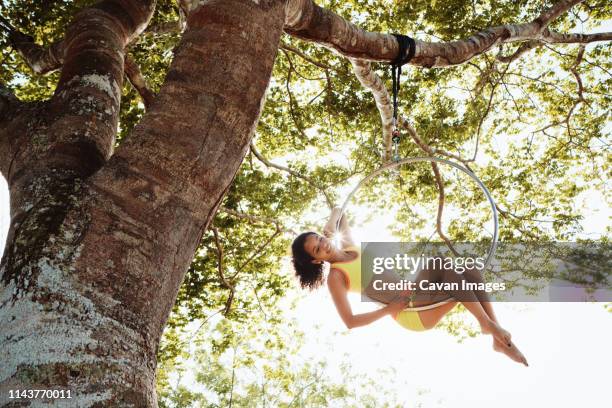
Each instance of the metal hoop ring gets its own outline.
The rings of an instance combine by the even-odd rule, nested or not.
[[[482,270],[486,269],[489,265],[496,250],[498,242],[499,225],[498,224],[498,212],[494,201],[490,193],[484,184],[473,172],[461,165],[450,160],[434,157],[414,157],[403,159],[386,164],[375,170],[360,181],[347,196],[341,208],[341,214],[343,214],[354,194],[366,183],[375,177],[387,170],[392,169],[404,164],[420,162],[434,162],[448,165],[457,169],[466,174],[476,182],[489,201],[493,216],[494,228],[493,239],[485,261]]]

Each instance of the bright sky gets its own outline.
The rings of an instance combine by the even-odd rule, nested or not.
[[[368,326],[351,330],[345,335],[328,336],[332,332],[343,329],[342,322],[336,314],[329,312],[335,308],[325,288],[301,301],[295,314],[300,316],[301,328],[308,333],[309,352],[314,354],[321,350],[316,339],[324,338],[332,343],[327,354],[331,370],[343,352],[347,352],[356,369],[372,373],[394,367],[398,383],[392,385],[399,399],[411,407],[513,407],[517,406],[571,408],[579,406],[597,407],[609,400],[609,368],[612,361],[609,345],[612,334],[610,315],[601,304],[567,303],[495,304],[500,323],[512,333],[515,343],[527,357],[530,367],[525,367],[492,350],[490,336],[478,336],[459,343],[453,336],[441,331],[413,332],[405,330],[388,317]],[[358,311],[359,299],[353,298],[352,304]],[[466,316],[473,325],[476,320]]]

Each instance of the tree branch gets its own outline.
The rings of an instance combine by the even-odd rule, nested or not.
[[[12,36],[11,44],[18,52],[22,57],[26,63],[34,73],[42,75],[52,72],[62,67],[65,56],[65,41],[63,40],[57,42],[46,48],[34,43],[32,37],[27,36],[19,32],[15,32]],[[153,102],[154,96],[153,92],[149,89],[139,67],[130,55],[126,53],[124,64],[124,71],[127,78],[140,95],[146,108]]]
[[[42,75],[46,74],[61,68],[64,63],[66,50],[64,39],[54,43],[47,48],[35,43],[32,37],[24,34],[13,28],[7,20],[0,16],[0,26],[9,32],[9,41],[22,57],[26,63],[34,73]],[[127,78],[140,95],[143,100],[144,105],[148,108],[153,101],[154,97],[153,93],[148,87],[139,67],[131,56],[126,53],[124,64],[124,71]],[[180,32],[184,27],[184,19],[179,21],[166,23],[146,30],[156,32],[156,33],[169,31]],[[137,38],[133,34],[130,38]]]
[[[383,123],[383,140],[385,148],[385,154],[383,160],[388,161],[391,155],[392,108],[392,102],[387,89],[379,76],[371,68],[371,64],[365,61],[353,58],[348,58],[353,65],[354,71],[361,84],[372,92]],[[465,165],[475,160],[476,152],[473,159],[466,159],[446,151],[432,148],[421,140],[416,131],[405,117],[400,115],[398,126],[402,127],[409,131],[410,135],[420,148],[432,155],[440,154],[460,161]],[[491,102],[489,99],[489,107]]]
[[[61,41],[54,43],[47,48],[45,48],[31,41],[22,41],[20,42],[12,42],[14,47],[22,57],[26,63],[34,73],[43,75],[56,70],[60,68],[64,61],[65,51],[64,41]]]
[[[109,157],[114,145],[118,123],[123,77],[124,55],[126,46],[144,30],[153,14],[155,6],[155,0],[138,1],[134,0],[104,0],[80,11],[68,28],[65,39],[64,62],[62,66],[61,73],[52,102],[58,109],[64,108],[68,115],[81,116],[83,120],[74,122],[74,126],[64,126],[57,132],[64,134],[65,139],[73,139],[75,133],[79,134],[90,143],[94,143],[104,160]],[[78,111],[70,110],[70,101],[79,100],[89,100],[96,101],[89,107],[78,106]],[[82,161],[84,157],[75,157]]]
[[[124,71],[127,78],[131,84],[141,97],[146,109],[150,107],[155,97],[154,93],[150,90],[142,73],[139,67],[133,58],[128,54],[126,54],[124,62]]]
[[[219,238],[218,229],[214,226],[210,226],[213,232],[216,249],[218,260],[218,273],[222,283],[224,287],[230,290],[230,294],[226,302],[224,311],[224,315],[228,316],[227,315],[231,309],[231,307],[235,293],[235,289],[231,282],[226,278],[224,274],[223,257],[224,252]]]
[[[222,206],[217,210],[238,218],[245,219],[253,223],[259,223],[270,224],[274,225],[276,229],[294,234],[297,233],[292,229],[286,228],[281,222],[273,218],[265,217],[242,213],[232,209]]]
[[[284,50],[289,51],[297,55],[301,58],[310,63],[316,66],[325,70],[330,70],[337,71],[335,68],[321,62],[315,60],[298,49],[290,45],[286,44],[280,44],[280,48]]]
[[[63,39],[52,44],[47,48],[35,43],[33,37],[25,34],[16,29],[4,18],[0,15],[0,27],[9,33],[8,38],[11,45],[22,57],[26,63],[34,73],[43,75],[61,68],[64,62],[66,49],[64,40]],[[178,21],[165,23],[151,28],[147,28],[147,31],[152,31],[157,33],[174,31],[178,32],[185,23],[179,19]],[[144,27],[137,27],[133,33],[129,33],[128,39],[128,43],[133,41],[138,35],[144,31]]]
[[[443,230],[442,220],[444,207],[445,203],[445,197],[444,184],[442,176],[438,167],[437,163],[433,162],[432,161],[431,166],[435,177],[436,183],[438,187],[438,207],[436,221],[436,231],[440,237],[455,256],[459,255],[449,238],[446,235]]]
[[[0,28],[4,29],[8,34],[8,39],[10,44],[21,56],[34,73],[43,74],[53,71],[59,68],[63,63],[65,53],[64,40],[57,42],[46,48],[35,43],[33,37],[25,34],[16,29],[4,18],[0,15]]]
[[[230,279],[234,280],[237,275],[244,270],[245,267],[252,261],[259,256],[263,254],[264,249],[273,242],[273,240],[282,232],[278,227],[273,234],[250,255],[248,259],[243,262],[237,269]]]
[[[585,0],[562,0],[552,6],[548,9],[541,13],[533,22],[539,25],[541,30],[545,28],[554,20],[566,12],[572,7],[577,4]]]
[[[381,118],[384,150],[383,161],[386,162],[390,160],[392,147],[393,113],[392,102],[387,89],[379,76],[373,71],[369,62],[353,58],[349,58],[353,68],[353,70],[361,84],[367,89],[371,91],[373,95]]]
[[[338,52],[342,55],[356,58],[383,61],[390,61],[395,58],[399,48],[396,39],[391,35],[368,32],[359,28],[338,15],[317,5],[311,0],[289,0],[286,5],[285,25],[284,29],[287,34],[309,41],[314,41],[322,44]]]
[[[578,52],[575,62],[570,69],[576,80],[578,88],[578,101],[586,102],[585,101],[583,93],[584,91],[583,83],[577,68],[582,61],[584,55],[585,47],[584,45],[581,45]]]
[[[497,60],[504,63],[509,63],[517,59],[525,53],[533,49],[543,45],[543,42],[538,40],[531,40],[521,44],[512,54],[507,56],[501,55],[496,56]]]
[[[442,155],[453,159],[459,161],[465,165],[469,170],[469,163],[475,161],[475,158],[467,159],[460,156],[441,149],[436,148],[432,147],[423,141],[418,135],[418,134],[414,128],[406,118],[400,115],[399,120],[399,126],[402,128],[407,130],[411,137],[420,148],[427,153],[432,156],[438,155]]]
[[[39,138],[24,138],[20,151],[11,162],[9,186],[12,194],[19,200],[34,202],[45,192],[24,188],[43,176],[48,178],[44,186],[55,191],[62,185],[73,183],[75,178],[87,178],[102,167],[112,153],[117,131],[123,72],[123,51],[130,39],[144,29],[154,10],[154,0],[104,0],[78,12],[67,28],[64,41],[51,46],[50,51],[44,51],[29,38],[13,29],[6,20],[2,20],[2,29],[8,30],[13,42],[20,45],[22,53],[35,71],[41,72],[63,60],[62,71],[53,97],[47,101],[32,105],[32,113],[40,117],[30,122],[28,134],[38,134]],[[15,215],[19,216],[26,209],[18,208]]]
[[[277,169],[288,173],[296,177],[304,180],[310,184],[318,190],[323,194],[330,209],[334,207],[334,203],[331,197],[327,191],[315,181],[309,177],[305,176],[298,172],[287,167],[271,162],[262,155],[256,148],[253,142],[251,140],[250,147],[251,152],[257,157],[258,161],[259,160],[268,167],[276,168]]]
[[[436,221],[436,230],[441,239],[442,239],[450,250],[457,256],[458,254],[452,243],[443,230],[442,220],[445,201],[444,183],[440,172],[437,163],[432,162],[431,165],[435,178],[439,193],[438,198],[438,207]],[[421,140],[418,135],[415,129],[411,126],[407,120],[402,118],[400,122],[408,131],[408,132],[417,145],[430,156],[435,156],[435,150]]]
[[[584,90],[582,80],[578,72],[577,68],[582,61],[584,56],[585,46],[581,45],[575,60],[574,64],[570,67],[570,71],[576,79],[577,85],[577,91],[578,95],[565,117],[562,119],[549,124],[539,129],[535,130],[532,134],[540,132],[546,134],[546,130],[550,128],[562,125],[565,125],[571,144],[573,135],[571,129],[570,121],[573,113],[580,103],[587,103],[583,94]]]
[[[349,58],[353,66],[354,71],[362,85],[367,88],[373,93],[383,124],[383,136],[385,147],[385,161],[389,160],[391,152],[392,110],[390,97],[387,90],[379,76],[372,70],[369,62],[364,61],[352,58]],[[444,183],[440,172],[437,163],[433,162],[431,163],[439,193],[438,202],[438,208],[436,222],[436,229],[438,234],[452,252],[456,255],[459,255],[450,240],[443,231],[442,220],[445,201]],[[405,118],[401,117],[399,120],[401,125],[406,128],[413,139],[418,146],[429,155],[433,157],[436,153],[451,154],[443,151],[436,151],[420,139],[416,131]],[[455,155],[451,156],[460,160],[465,164],[468,161]]]
[[[545,30],[543,34],[542,40],[548,43],[577,43],[584,44],[593,42],[606,41],[612,40],[612,32],[593,33],[589,34],[571,33],[561,33],[549,30]]]
[[[287,74],[286,78],[285,85],[289,99],[289,109],[291,117],[296,127],[300,133],[303,139],[307,140],[308,139],[305,133],[302,125],[298,119],[295,112],[294,105],[297,105],[292,93],[290,85],[292,73],[295,71],[297,73],[289,56],[287,52],[283,48],[282,50],[287,58],[289,65],[289,69],[287,70]]]
[[[428,42],[416,40],[416,52],[409,64],[426,67],[441,67],[461,64],[501,43],[531,40],[538,40],[550,42],[587,42],[607,40],[609,34],[559,34],[547,30],[548,24],[582,0],[569,0],[559,2],[546,10],[530,23],[510,24],[488,28],[475,34],[464,40],[445,42]],[[393,35],[366,31],[349,22],[334,12],[320,7],[311,0],[289,0],[286,7],[285,32],[292,36],[319,43],[345,56],[365,60],[390,62],[395,59],[399,50],[398,42]]]

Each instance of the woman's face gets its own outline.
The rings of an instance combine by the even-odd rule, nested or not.
[[[311,234],[306,238],[304,246],[306,252],[314,258],[314,262],[328,261],[331,257],[334,252],[335,248],[333,242],[329,239],[321,235],[317,234]]]

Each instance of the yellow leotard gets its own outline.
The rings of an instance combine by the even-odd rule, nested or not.
[[[361,293],[362,289],[361,280],[361,248],[356,246],[350,246],[345,248],[345,251],[357,252],[357,257],[351,261],[345,262],[338,262],[331,265],[331,268],[341,270],[347,281],[348,291]],[[419,316],[419,312],[413,311],[405,310],[398,313],[394,318],[402,327],[415,331],[421,331],[426,330]],[[369,280],[372,277],[363,277]],[[410,307],[412,302],[411,301],[409,305]]]

